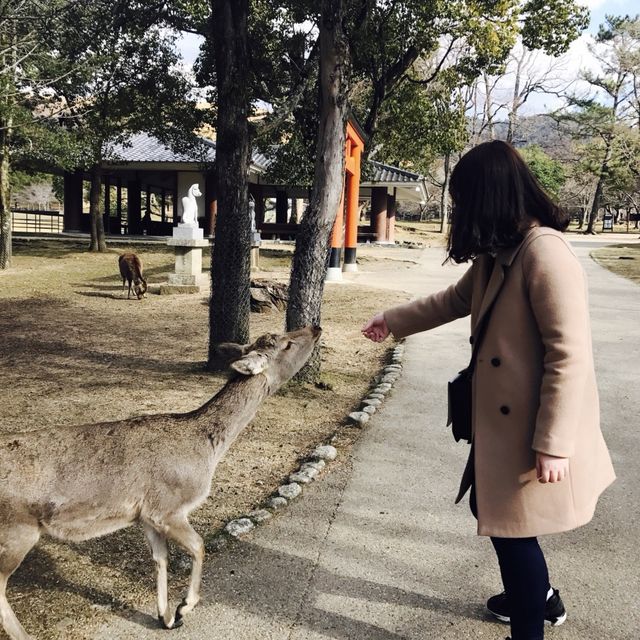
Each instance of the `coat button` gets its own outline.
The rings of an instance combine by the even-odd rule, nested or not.
[[[504,405],[500,407],[500,412],[504,415],[508,415],[510,412],[510,408],[507,406]]]
[[[491,359],[491,364],[495,367],[497,367],[501,365],[501,361],[499,358],[495,357]]]

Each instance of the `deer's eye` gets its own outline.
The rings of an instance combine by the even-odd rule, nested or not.
[[[292,341],[288,341],[287,346],[286,344],[285,350],[289,350],[294,344],[294,342]]]

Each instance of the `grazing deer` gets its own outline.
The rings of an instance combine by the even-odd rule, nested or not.
[[[255,414],[260,404],[298,371],[309,357],[321,333],[320,327],[307,327],[284,335],[266,334],[251,345],[226,345],[226,356],[235,353],[231,367],[236,373],[219,392],[199,408],[189,413],[148,415],[112,422],[60,427],[32,432],[5,434],[0,437],[0,615],[4,629],[12,640],[33,640],[19,622],[6,597],[7,580],[43,533],[68,541],[80,541],[104,535],[140,521],[150,545],[157,572],[157,604],[160,623],[166,630],[180,626],[183,618],[198,602],[204,554],[203,541],[188,522],[188,515],[206,500],[217,464]],[[173,614],[169,612],[167,598],[167,540],[172,540],[186,550],[193,560],[188,592]]]
[[[142,260],[134,253],[124,253],[119,256],[118,260],[120,273],[121,273],[123,286],[123,293],[125,288],[125,280],[128,284],[128,299],[130,299],[131,291],[133,286],[134,293],[138,300],[146,295],[147,287],[147,283],[142,274]]]

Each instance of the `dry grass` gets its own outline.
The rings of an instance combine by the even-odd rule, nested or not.
[[[427,222],[413,221],[396,221],[395,239],[400,242],[405,241],[422,243],[425,246],[430,247],[445,246],[447,239],[447,235],[440,232],[440,223],[432,221]]]
[[[87,254],[84,245],[54,241],[16,242],[13,268],[0,274],[0,365],[4,374],[0,394],[0,431],[43,429],[56,425],[116,420],[146,413],[192,410],[211,396],[223,383],[223,378],[204,371],[207,343],[207,296],[151,296],[141,301],[123,298],[117,270],[117,255],[125,248],[141,254],[151,286],[165,280],[173,265],[173,255],[162,245],[111,247],[108,254]],[[367,390],[372,376],[386,360],[388,347],[367,342],[359,334],[360,324],[375,311],[402,298],[391,292],[345,284],[327,287],[323,311],[324,343],[324,390],[310,385],[290,385],[264,403],[256,419],[238,439],[218,469],[209,501],[192,516],[193,524],[204,537],[212,536],[227,519],[242,515],[266,499],[312,447],[338,433],[338,444],[348,447],[361,432],[345,425],[345,417]],[[105,609],[129,613],[151,597],[154,589],[153,567],[141,534],[135,527],[107,537],[72,546],[45,540],[31,553],[10,582],[9,598],[30,633],[49,640],[91,638],[91,628],[105,616]],[[288,278],[289,250],[264,250],[259,277]],[[283,314],[252,315],[252,336],[283,328]],[[181,555],[172,551],[172,603],[184,585],[187,568]],[[409,249],[396,256],[411,265]]]
[[[592,258],[600,265],[619,275],[627,278],[640,285],[640,245],[636,244],[618,244],[597,249],[591,252]]]

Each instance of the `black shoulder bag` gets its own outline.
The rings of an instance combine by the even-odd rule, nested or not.
[[[451,425],[453,435],[456,442],[465,439],[470,444],[472,440],[472,380],[479,349],[487,327],[497,296],[496,297],[482,319],[478,332],[473,342],[472,355],[468,367],[459,372],[457,376],[448,382],[448,419],[447,426]]]

